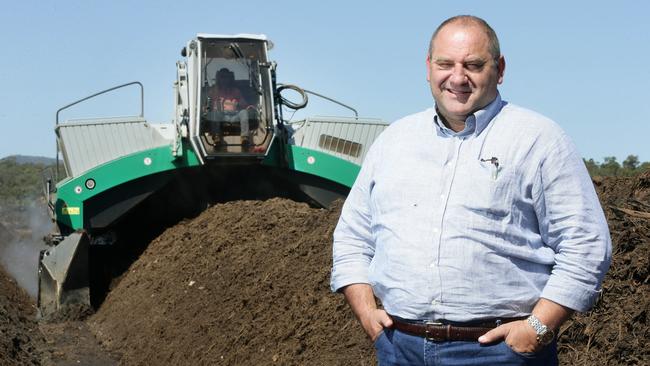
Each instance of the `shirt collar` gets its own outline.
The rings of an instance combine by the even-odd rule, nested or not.
[[[477,136],[485,129],[492,119],[496,116],[503,106],[503,104],[499,93],[497,92],[495,99],[485,107],[468,116],[465,122],[465,126],[462,131],[456,132],[445,126],[440,119],[437,112],[437,108],[434,108],[434,120],[438,133],[446,136],[455,137],[462,137],[474,134]]]

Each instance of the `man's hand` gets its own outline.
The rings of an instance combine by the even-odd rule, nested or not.
[[[391,327],[393,323],[391,318],[388,315],[383,309],[375,309],[368,311],[364,317],[359,319],[364,330],[373,342],[379,337],[384,328]]]
[[[504,324],[488,332],[479,338],[480,344],[486,344],[498,342],[502,340],[515,351],[522,353],[539,351],[542,347],[537,341],[537,335],[533,327],[525,320],[521,320]],[[551,329],[556,330],[560,328],[561,324],[569,318],[574,310],[563,306],[545,298],[541,298],[534,307],[533,312],[541,322]]]
[[[521,320],[504,324],[486,333],[478,339],[481,344],[487,344],[499,342],[504,340],[507,345],[515,351],[521,353],[530,353],[539,351],[541,349],[541,345],[537,342],[537,336],[535,330],[528,324],[526,320]]]
[[[371,286],[366,284],[353,284],[343,288],[342,292],[357,318],[360,322],[364,330],[373,342],[378,338],[383,328],[392,326],[392,320],[384,310],[377,308],[373,292]]]

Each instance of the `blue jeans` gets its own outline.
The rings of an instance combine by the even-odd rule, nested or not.
[[[459,341],[445,342],[429,341],[422,337],[415,336],[392,329],[385,329],[375,342],[376,354],[379,366],[406,365],[423,365],[427,366],[450,365],[456,366],[491,365],[528,365],[551,366],[558,364],[556,346],[556,342],[552,343],[536,354],[521,354],[514,351],[503,342],[487,346],[481,345],[477,342],[463,342]]]

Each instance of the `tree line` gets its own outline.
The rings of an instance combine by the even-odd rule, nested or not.
[[[36,198],[44,197],[43,189],[42,176],[43,170],[52,165],[43,164],[23,163],[17,162],[14,157],[9,157],[0,160],[0,207],[23,205],[32,201]]]
[[[618,162],[616,157],[611,156],[609,157],[605,157],[602,163],[597,162],[592,159],[583,159],[588,171],[591,176],[632,176],[646,171],[650,171],[650,162],[645,162],[641,163],[637,155],[630,155],[621,163]]]

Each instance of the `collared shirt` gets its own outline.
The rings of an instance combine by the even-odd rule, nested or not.
[[[445,127],[432,108],[397,121],[390,125],[374,143],[344,205],[334,236],[331,286],[334,291],[353,283],[369,283],[388,313],[407,319],[444,319],[452,321],[468,321],[499,317],[523,316],[529,314],[537,301],[542,297],[578,311],[588,310],[598,296],[601,283],[611,259],[611,242],[605,217],[584,164],[569,138],[555,123],[541,115],[505,102],[498,96],[493,102],[467,119],[465,129],[457,133]]]

